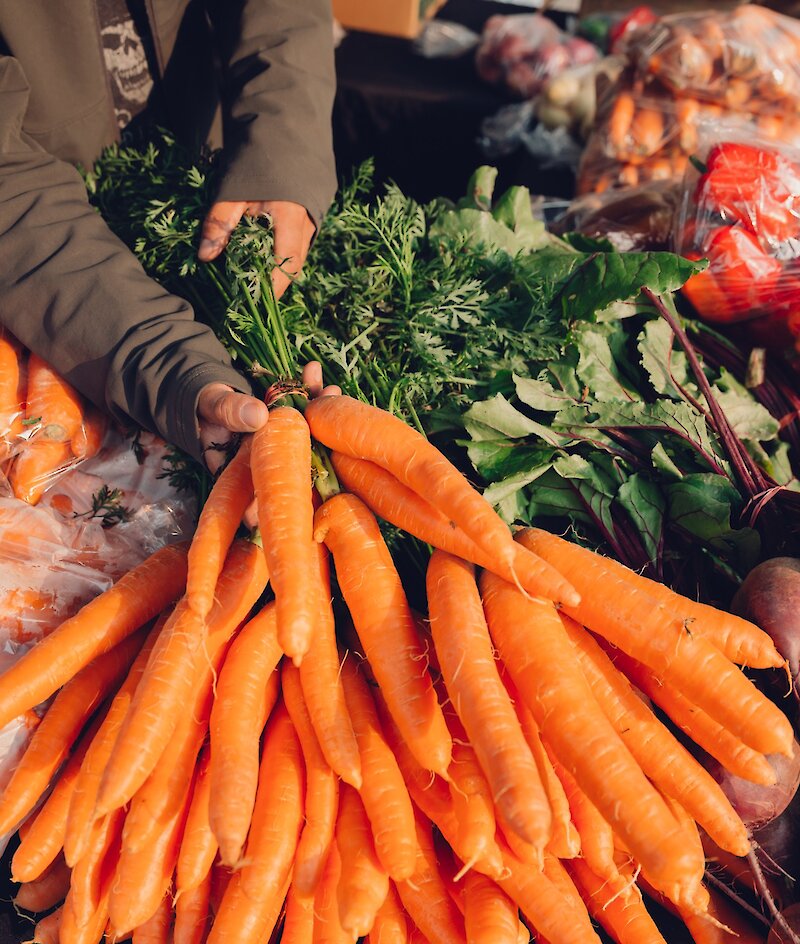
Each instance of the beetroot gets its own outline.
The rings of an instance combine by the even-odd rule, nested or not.
[[[770,755],[769,760],[776,774],[777,779],[775,785],[767,786],[753,783],[732,774],[717,762],[710,759],[706,765],[714,778],[720,785],[736,811],[750,830],[756,830],[779,817],[785,811],[796,795],[800,781],[800,746],[795,742],[793,758],[788,758],[783,755]]]

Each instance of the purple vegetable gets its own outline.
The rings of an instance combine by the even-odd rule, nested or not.
[[[760,785],[735,776],[711,758],[707,764],[709,771],[718,783],[736,811],[750,830],[757,830],[779,817],[785,811],[796,795],[800,784],[800,746],[796,741],[793,758],[788,758],[782,755],[770,755],[769,760],[776,774],[776,783],[770,786]]]

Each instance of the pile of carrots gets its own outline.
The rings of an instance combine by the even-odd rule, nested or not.
[[[365,937],[368,944],[514,944],[531,939],[559,944],[598,944],[592,917],[618,942],[664,942],[642,901],[640,886],[681,915],[699,942],[722,941],[731,922],[704,886],[701,828],[724,850],[743,856],[750,847],[747,831],[716,783],[656,716],[644,693],[707,752],[740,775],[763,784],[775,779],[767,754],[793,752],[793,730],[784,715],[754,687],[736,665],[780,667],[783,663],[768,637],[752,624],[678,596],[611,561],[539,530],[513,534],[463,476],[424,438],[392,415],[349,398],[324,396],[299,409],[278,405],[265,428],[244,442],[215,483],[191,543],[162,549],[44,638],[0,678],[0,725],[53,698],[0,801],[0,834],[24,822],[12,866],[20,906],[42,914],[33,938],[40,943],[87,944],[133,936],[134,944],[262,942],[337,944]],[[434,546],[427,573],[427,620],[411,609],[378,522],[380,518]],[[259,538],[236,539],[242,514],[256,497]]]
[[[99,451],[106,431],[106,421],[103,414],[90,405],[44,361],[32,352],[29,356],[13,337],[0,329],[0,472],[7,478],[15,497],[35,505],[58,472],[94,455]]]

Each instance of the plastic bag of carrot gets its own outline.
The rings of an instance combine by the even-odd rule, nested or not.
[[[218,477],[190,545],[160,550],[52,633],[0,678],[0,725],[51,695],[55,698],[0,801],[0,832],[26,818],[65,759],[52,793],[25,830],[12,866],[22,902],[60,906],[36,938],[69,942],[97,942],[102,935],[177,942],[266,940],[281,932],[283,941],[429,941],[436,944],[599,941],[593,917],[615,941],[664,941],[644,902],[637,877],[696,927],[715,928],[699,829],[736,856],[749,852],[749,834],[717,785],[640,695],[637,672],[690,704],[753,759],[753,779],[773,776],[767,755],[794,751],[794,734],[787,718],[752,685],[736,663],[779,669],[784,663],[764,633],[750,623],[690,601],[597,555],[537,530],[515,536],[459,472],[425,438],[388,413],[346,397],[323,397],[300,409],[283,405]],[[436,547],[426,570],[427,621],[413,611],[379,527],[378,517]],[[259,535],[236,539],[241,515],[254,495],[258,499]]]

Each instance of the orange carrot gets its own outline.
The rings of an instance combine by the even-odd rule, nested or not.
[[[287,882],[297,847],[303,816],[304,768],[299,740],[283,703],[278,703],[266,729],[255,808],[240,875],[244,894],[254,900],[260,901],[274,897]]]
[[[89,727],[62,771],[50,795],[35,815],[26,820],[24,833],[20,829],[21,841],[12,859],[11,870],[14,881],[31,882],[42,876],[55,860],[64,843],[71,798],[74,792],[82,763],[100,723],[98,719]]]
[[[351,787],[344,784],[341,791],[338,817],[336,823],[336,842],[341,862],[341,872],[337,887],[339,917],[342,928],[356,938],[364,936],[371,930],[377,914],[388,894],[389,878],[379,861],[375,852],[370,824],[358,793]]]
[[[342,928],[339,916],[338,902],[336,891],[341,873],[342,864],[337,845],[334,842],[331,846],[321,880],[316,893],[314,905],[314,922],[312,936],[313,944],[350,944],[356,939]]]
[[[198,884],[179,893],[175,905],[175,920],[173,934],[173,944],[202,944],[206,939],[210,925],[211,869]]]
[[[207,655],[203,650],[203,639],[223,630],[228,637],[247,614],[263,591],[267,581],[266,569],[260,549],[247,542],[237,542],[232,547],[217,585],[215,603],[205,626],[188,606],[185,597],[176,607],[156,641],[116,741],[102,780],[97,803],[98,814],[106,813],[127,803],[149,776],[168,744],[192,690],[198,662],[207,663]]]
[[[34,439],[26,444],[14,460],[9,476],[9,481],[15,497],[31,505],[37,504],[57,473],[69,465],[72,455],[68,442],[45,439]]]
[[[794,737],[791,725],[783,712],[758,691],[753,683],[705,638],[693,634],[678,613],[611,573],[600,556],[541,531],[529,529],[518,536],[522,543],[550,561],[575,583],[582,599],[580,606],[563,608],[569,615],[652,669],[665,681],[677,684],[686,696],[737,735],[750,747],[761,752],[791,754]]]
[[[35,927],[32,941],[36,944],[59,944],[59,931],[64,909],[63,905],[37,922]]]
[[[416,861],[414,872],[407,880],[396,884],[399,897],[414,923],[428,939],[436,944],[463,944],[465,939],[464,920],[450,897],[437,865],[430,824],[417,813],[414,818],[417,842]]]
[[[209,800],[210,788],[209,765],[210,752],[207,745],[203,750],[198,761],[193,791],[179,853],[175,877],[176,892],[179,898],[201,886],[210,876],[211,868],[217,853],[218,845],[209,823]],[[210,883],[205,891],[206,896],[210,893]],[[192,901],[200,900],[195,896],[189,896]]]
[[[760,784],[770,785],[776,782],[776,774],[768,759],[762,754],[749,748],[737,737],[695,705],[673,686],[657,679],[651,670],[632,659],[602,639],[600,643],[609,655],[616,666],[646,695],[666,713],[672,721],[701,747],[735,775]]]
[[[634,692],[627,680],[616,668],[593,638],[580,626],[568,617],[561,617],[579,663],[598,703],[649,779],[663,792],[681,803],[693,819],[697,821],[720,846],[739,855],[746,855],[751,847],[746,827],[734,810],[719,785],[673,736]]]
[[[21,883],[14,898],[14,906],[37,913],[46,911],[65,899],[70,883],[70,870],[62,856],[58,856],[36,880]]]
[[[449,770],[451,779],[450,788],[453,810],[459,825],[459,851],[464,856],[465,868],[491,854],[495,843],[496,823],[491,790],[472,746],[467,743],[454,741],[453,758]]]
[[[381,864],[391,877],[397,881],[411,877],[415,867],[416,851],[414,816],[408,792],[395,758],[386,741],[379,722],[374,702],[364,679],[356,667],[352,658],[344,660],[342,676],[347,704],[360,752],[363,781],[360,794],[372,827],[376,853]]]
[[[148,659],[153,646],[167,618],[167,614],[162,614],[148,635],[124,682],[114,697],[94,736],[82,761],[70,799],[64,839],[64,849],[67,862],[72,866],[80,858],[88,843],[90,829],[95,818],[94,813],[97,794],[104,770],[131,699]]]
[[[24,432],[23,420],[25,416],[26,382],[26,375],[23,352],[18,342],[3,329],[0,333],[0,439],[4,444],[0,457],[4,455],[8,446]]]
[[[144,641],[144,631],[139,631],[111,651],[101,656],[80,672],[59,692],[36,731],[0,798],[0,833],[6,833],[32,810],[67,756],[81,730],[97,707],[111,690],[124,676]]]
[[[279,676],[276,670],[282,654],[277,642],[275,605],[269,604],[246,624],[231,646],[220,673],[210,719],[211,758],[209,774],[210,794],[208,812],[209,823],[219,845],[222,862],[232,867],[239,861],[252,816],[258,782],[260,737],[277,697]]]
[[[389,892],[383,904],[377,913],[372,929],[367,937],[368,944],[408,944],[410,927],[410,921],[400,901],[394,884],[390,882]]]
[[[398,418],[377,408],[344,396],[324,396],[311,401],[304,413],[315,438],[328,447],[344,454],[371,461],[395,475],[401,482],[429,501],[456,524],[493,558],[506,560],[513,569],[514,552],[509,529],[483,498],[441,453],[419,433]]]
[[[316,625],[309,649],[304,657],[299,669],[304,698],[321,749],[329,765],[344,781],[357,789],[361,788],[360,758],[345,700],[340,675],[340,667],[334,619],[331,603],[330,572],[328,551],[323,545],[317,544],[317,556],[319,591],[315,596],[318,606]]]
[[[509,696],[499,676],[472,565],[437,549],[430,559],[426,580],[432,636],[447,689],[490,785],[498,814],[505,825],[527,843],[543,850],[549,839],[552,821],[549,805],[535,761],[527,744]]]
[[[286,707],[300,742],[304,759],[306,776],[305,819],[294,861],[293,888],[298,897],[304,899],[313,898],[323,870],[334,834],[339,798],[338,781],[322,754],[303,695],[300,678],[300,670],[287,660],[283,662],[281,675],[282,689]]]
[[[178,856],[189,805],[190,791],[183,805],[155,836],[153,844],[140,851],[129,852],[123,843],[109,901],[109,919],[121,936],[149,920],[155,913],[170,886]]]
[[[218,477],[202,509],[188,555],[188,567],[186,596],[189,607],[203,619],[207,617],[213,606],[216,585],[223,568],[226,558],[242,518],[253,497],[253,487],[250,469],[251,437],[245,437],[237,453]]]
[[[498,885],[479,873],[472,871],[466,875],[465,906],[465,924],[467,944],[517,944],[519,922],[517,906]]]
[[[286,912],[281,937],[282,944],[313,944],[314,912],[313,901],[302,898],[297,894],[295,885],[293,883],[289,888],[286,901]]]
[[[68,443],[81,425],[83,413],[80,395],[55,372],[52,367],[35,354],[31,352],[28,363],[26,421],[31,424],[36,423],[40,428],[40,435],[44,438]]]
[[[630,127],[630,135],[632,142],[632,150],[631,159],[638,161],[656,154],[664,145],[664,123],[662,113],[656,109],[640,108],[635,114]]]
[[[240,870],[233,875],[228,882],[207,939],[208,944],[239,944],[243,941],[266,942],[270,941],[279,920],[290,881],[287,877],[278,891],[260,898],[252,898],[244,891],[242,874]]]
[[[326,543],[334,558],[338,582],[371,668],[404,738],[419,761],[429,769],[445,775],[450,761],[452,743],[430,677],[422,668],[425,664],[425,654],[398,574],[374,516],[354,495],[339,494],[327,501],[315,515],[315,538]],[[364,573],[370,573],[369,581],[364,580]]]
[[[73,436],[71,442],[71,449],[74,456],[78,459],[84,460],[94,457],[100,450],[103,444],[108,424],[106,415],[102,413],[91,405],[87,405],[80,426]]]
[[[109,876],[104,883],[101,896],[95,910],[82,925],[76,921],[74,908],[71,906],[72,888],[66,899],[59,929],[59,944],[96,944],[102,937],[108,922],[108,905],[111,876]]]
[[[594,874],[580,858],[566,863],[566,868],[579,890],[593,918],[604,927],[618,944],[666,944],[656,925],[644,906],[640,895],[634,894],[624,896],[617,894],[605,884],[603,880]]]
[[[579,601],[578,593],[551,566],[519,544],[514,545],[513,569],[502,559],[488,554],[440,510],[384,469],[371,462],[333,451],[331,460],[340,483],[364,502],[376,515],[425,542],[496,573],[511,582],[518,580],[522,587],[533,595],[547,596],[555,601],[576,605]]]
[[[515,588],[485,571],[480,584],[492,637],[522,699],[532,711],[546,742],[636,857],[665,889],[690,897],[703,876],[703,861],[696,862],[686,849],[683,834],[663,800],[649,782],[600,709],[574,658],[567,633],[552,603],[522,596]]]
[[[252,450],[252,472],[258,506],[259,526],[276,601],[278,640],[283,651],[298,665],[308,649],[313,633],[317,605],[309,589],[316,564],[313,546],[313,519],[310,430],[302,414],[292,407],[277,407],[270,412],[270,422],[254,434]]]
[[[113,587],[90,602],[29,651],[0,676],[0,728],[4,727],[15,717],[43,702],[93,660],[112,648],[159,613],[181,593],[185,584],[187,544],[178,544],[162,548],[120,579]]]
[[[72,871],[69,899],[71,911],[78,925],[82,927],[88,923],[101,904],[104,894],[110,887],[110,879],[115,873],[120,859],[122,829],[124,820],[124,810],[119,810],[95,822],[86,850],[81,858],[76,863]]]
[[[152,917],[139,927],[133,929],[132,938],[132,944],[168,944],[171,938],[171,930],[173,914],[172,899],[171,892],[167,892]]]
[[[625,91],[619,91],[614,100],[614,106],[609,119],[608,128],[608,134],[611,145],[619,158],[624,160],[629,152],[629,135],[636,109],[636,105],[633,95]]]

